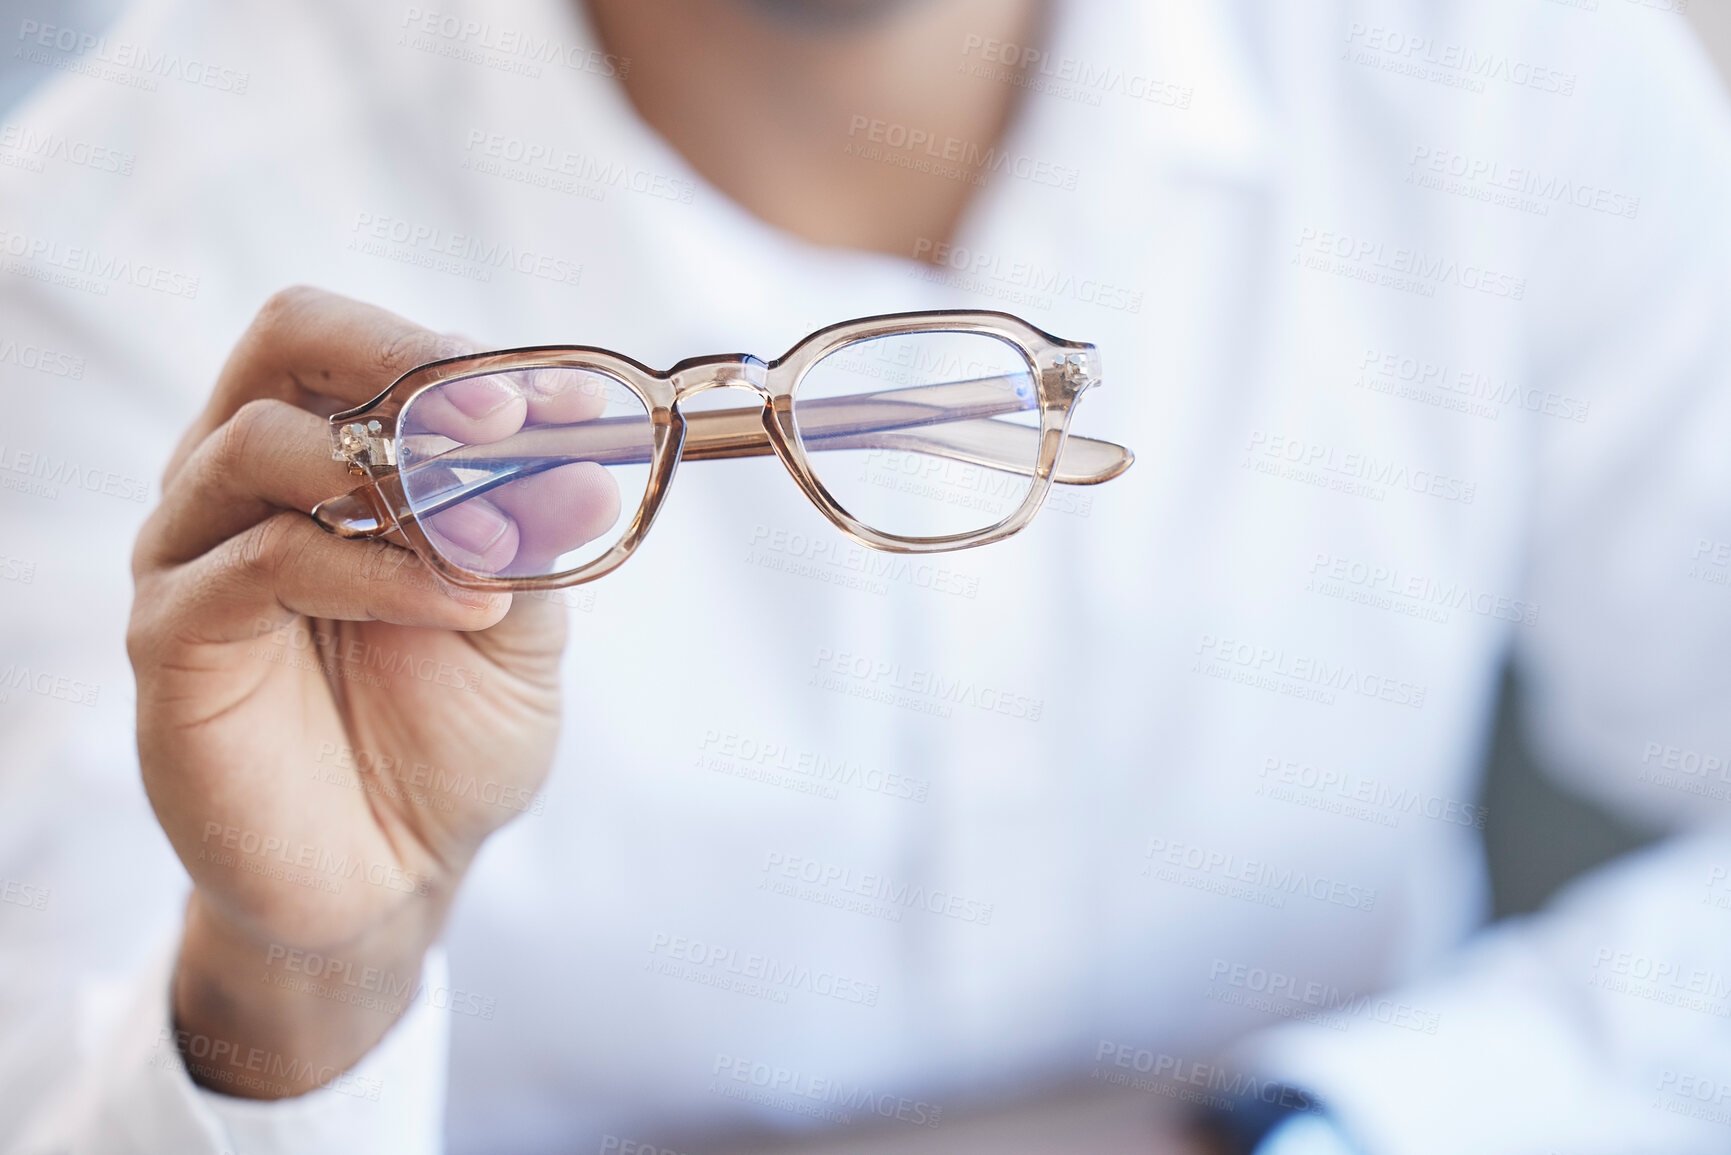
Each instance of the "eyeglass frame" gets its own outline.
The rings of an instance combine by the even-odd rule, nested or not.
[[[456,356],[414,367],[369,401],[329,417],[333,456],[367,481],[314,507],[310,515],[326,531],[346,539],[372,539],[397,536],[440,576],[457,587],[488,591],[547,590],[587,583],[614,571],[635,552],[654,522],[681,461],[775,454],[819,511],[848,537],[875,550],[898,553],[936,553],[976,547],[1006,538],[1027,526],[1042,506],[1053,483],[1099,484],[1123,473],[1135,458],[1124,446],[1067,434],[1079,395],[1101,384],[1098,352],[1092,344],[1060,339],[1011,314],[984,310],[939,310],[877,315],[832,324],[801,339],[781,358],[767,363],[750,354],[706,355],[683,360],[659,372],[623,354],[592,346],[533,346]],[[572,569],[553,574],[500,577],[476,573],[450,562],[428,536],[409,502],[397,466],[398,417],[414,399],[430,388],[471,377],[541,369],[576,369],[598,373],[630,390],[645,407],[652,431],[648,484],[630,525],[606,552]],[[1005,425],[1038,433],[1039,443],[1030,486],[1018,507],[993,525],[967,532],[927,537],[893,535],[855,519],[826,489],[808,460],[793,407],[800,382],[819,361],[847,346],[876,338],[939,332],[979,334],[999,339],[1019,350],[1035,376],[1040,426]],[[680,403],[711,388],[744,387],[758,394],[762,405],[684,415]],[[1020,473],[1029,469],[951,450],[935,454]],[[699,422],[710,427],[696,447],[688,446],[688,429]],[[761,429],[743,420],[760,414]]]

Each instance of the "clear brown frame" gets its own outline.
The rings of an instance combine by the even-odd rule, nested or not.
[[[680,460],[775,454],[814,504],[841,532],[869,547],[890,552],[923,553],[965,549],[1000,540],[1024,528],[1040,509],[1054,480],[1069,484],[1096,484],[1121,474],[1134,460],[1129,450],[1109,442],[1066,436],[1076,401],[1084,390],[1099,385],[1098,355],[1093,345],[1059,339],[1012,315],[991,311],[931,311],[867,317],[831,325],[802,339],[783,357],[767,363],[745,354],[696,357],[660,373],[613,351],[583,346],[541,346],[462,356],[422,365],[407,372],[374,399],[330,418],[334,456],[368,479],[360,487],[316,506],[312,515],[323,528],[341,537],[398,539],[451,584],[477,590],[527,590],[560,588],[595,580],[620,566],[642,543],[670,487]],[[572,569],[548,575],[498,578],[451,564],[430,541],[410,507],[395,463],[398,416],[414,397],[433,386],[472,376],[540,368],[577,368],[600,372],[629,388],[643,403],[652,423],[649,479],[644,498],[622,537],[604,554]],[[1039,426],[1005,426],[1039,435],[1030,489],[1016,509],[995,524],[976,531],[933,537],[907,537],[883,533],[858,521],[827,491],[808,462],[794,415],[794,397],[805,374],[829,353],[863,340],[925,332],[978,333],[998,338],[1021,350],[1037,382]],[[707,389],[732,386],[756,391],[763,405],[684,415],[680,403]],[[938,448],[939,455],[1005,468],[987,451]],[[1009,468],[1028,473],[1024,462]]]

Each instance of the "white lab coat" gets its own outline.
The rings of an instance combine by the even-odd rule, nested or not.
[[[1277,1076],[1315,1088],[1371,1153],[1708,1151],[1722,1147],[1731,1101],[1731,844],[1725,832],[1731,702],[1731,155],[1724,98],[1678,16],[1633,3],[1073,1],[1061,10],[994,177],[981,187],[937,273],[911,259],[819,249],[766,227],[723,198],[635,118],[573,5],[547,0],[454,7],[142,0],[99,39],[41,23],[8,34],[8,66],[55,70],[0,135],[0,682],[0,1151],[561,1151],[750,1127],[800,1129],[874,1117],[924,1127],[980,1097],[1053,1079],[1136,1080],[1161,1097],[1220,1095]],[[259,303],[290,282],[320,284],[492,345],[601,344],[660,366],[707,351],[778,353],[821,324],[880,311],[996,306],[1101,349],[1106,385],[1083,400],[1074,429],[1131,445],[1136,466],[1105,487],[1066,490],[1016,539],[914,565],[850,549],[770,459],[688,465],[649,540],[621,572],[573,592],[565,730],[543,797],[485,847],[404,1021],[339,1085],[288,1103],[241,1102],[194,1088],[163,1041],[184,878],[137,786],[124,636],[128,550],[171,448]],[[1552,766],[1583,792],[1679,837],[1584,882],[1556,909],[1474,939],[1485,901],[1475,781],[1501,668],[1512,657],[1531,687],[1528,726]],[[926,160],[862,109],[858,165]],[[995,84],[1003,48],[964,41],[955,62]],[[349,789],[340,750],[310,772]]]

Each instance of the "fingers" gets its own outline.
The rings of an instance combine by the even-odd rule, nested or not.
[[[586,370],[562,367],[533,370],[518,374],[521,388],[527,400],[530,420],[538,424],[568,424],[595,419],[603,414],[613,393],[623,388],[604,375]]]
[[[555,565],[559,556],[610,533],[620,520],[622,500],[619,485],[605,467],[593,462],[579,462],[559,467],[501,487],[491,495],[499,508],[515,522],[519,542],[512,572],[543,574],[570,567]]]
[[[303,511],[352,487],[354,477],[328,454],[327,421],[279,400],[251,400],[196,448],[165,490],[163,501],[141,532],[136,566],[143,571],[184,564],[283,510]],[[611,529],[620,517],[620,492],[607,470],[593,463],[578,462],[503,486],[484,497],[474,498],[424,520],[429,536],[447,559],[472,572],[530,574],[550,572],[556,558]],[[453,383],[478,386],[441,397],[434,417],[450,431],[477,438],[509,436],[528,410],[523,395],[488,378]],[[594,402],[568,376],[542,393],[569,416],[594,408]]]
[[[448,561],[470,572],[492,575],[504,573],[508,569],[517,572],[512,565],[519,551],[520,538],[516,522],[487,497],[475,497],[420,521],[432,544]]]
[[[366,401],[415,366],[471,350],[468,342],[428,330],[381,309],[311,288],[278,292],[263,308],[226,363],[208,406],[183,441],[165,480],[163,502],[141,534],[136,566],[141,575],[183,566],[191,575],[233,564],[236,549],[255,575],[276,556],[272,551],[242,547],[244,541],[278,542],[284,535],[280,511],[302,512],[353,487],[354,479],[329,453],[328,413]],[[622,508],[618,487],[603,466],[576,462],[504,486],[424,519],[429,538],[448,560],[475,573],[528,575],[550,572],[561,556],[617,526]],[[423,392],[404,412],[401,449],[406,469],[419,444],[434,458],[452,443],[471,445],[499,442],[529,425],[575,425],[604,415],[617,382],[583,369],[551,368],[466,377]],[[329,541],[307,555],[336,566]],[[342,618],[351,614],[296,605],[297,610]],[[341,602],[348,587],[340,582],[329,591]],[[296,535],[321,532],[309,522]],[[395,550],[378,556],[403,564]]]
[[[169,479],[198,445],[250,400],[272,398],[324,415],[361,402],[377,394],[404,373],[421,364],[470,351],[474,348],[460,339],[432,332],[388,311],[317,289],[298,287],[281,291],[267,301],[225,364],[207,408],[192,426],[170,465]]]
[[[262,622],[273,626],[296,615],[339,620],[371,620],[439,629],[472,631],[496,625],[510,607],[511,596],[460,590],[438,580],[411,552],[379,541],[346,541],[327,535],[308,518],[298,513],[277,513],[182,566],[146,575],[136,605],[149,615],[144,633],[170,631],[178,640],[195,644],[230,642],[256,636]]]
[[[201,555],[223,541],[283,510],[309,511],[318,502],[351,489],[357,480],[342,463],[330,459],[328,422],[280,400],[260,400],[247,403],[228,422],[201,442],[165,488],[162,503],[145,524],[139,540],[135,563],[143,570],[179,564]]]
[[[621,499],[618,486],[603,465],[576,461],[504,485],[420,520],[430,540],[446,559],[471,572],[493,575],[543,575],[561,568],[556,559],[612,529],[619,520]],[[603,375],[579,369],[550,368],[494,374],[455,381],[421,392],[403,413],[403,468],[416,477],[408,486],[412,505],[416,494],[431,495],[459,481],[438,464],[438,455],[451,448],[450,441],[471,445],[499,442],[530,422],[540,425],[574,425],[599,417],[606,409],[611,391],[620,387]],[[417,454],[431,455],[417,463]]]
[[[528,402],[509,374],[490,374],[455,380],[420,392],[410,403],[403,417],[403,433],[407,436],[429,433],[449,438],[463,444],[492,443],[521,430],[528,413]]]
[[[575,462],[500,486],[483,497],[472,498],[420,521],[434,547],[448,560],[466,570],[484,575],[542,576],[571,566],[557,563],[561,556],[609,532],[618,524],[622,501],[617,483],[605,468],[593,462]]]
[[[559,367],[486,374],[454,380],[423,391],[410,402],[403,416],[403,434],[409,438],[431,434],[469,445],[493,443],[521,430],[526,424],[549,425],[578,423],[599,417],[607,407],[610,391],[619,387],[604,376],[584,370]]]

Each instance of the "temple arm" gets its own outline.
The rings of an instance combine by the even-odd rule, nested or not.
[[[995,418],[1032,409],[1032,397],[1015,387],[1026,378],[999,377],[800,402],[798,421],[800,440],[807,452],[853,449],[878,449],[928,454],[1013,473],[1032,474],[1038,455],[1039,429]],[[648,427],[642,418],[605,418],[563,426],[545,426],[521,431],[492,443],[461,446],[410,465],[407,474],[426,469],[484,471],[482,475],[418,497],[419,514],[430,515],[513,480],[578,460],[606,465],[647,463],[653,454]],[[773,452],[759,406],[687,414],[682,461],[767,455]],[[1128,450],[1111,442],[1068,436],[1054,471],[1054,481],[1067,484],[1097,484],[1121,474],[1134,459]],[[349,536],[383,532],[365,492],[372,484],[321,504],[313,515],[326,529]]]

